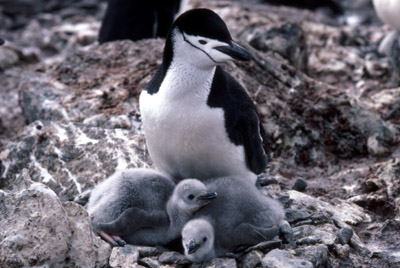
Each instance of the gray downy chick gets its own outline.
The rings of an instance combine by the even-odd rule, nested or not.
[[[184,196],[177,196],[183,193],[178,190],[182,187],[175,188],[174,182],[168,177],[156,171],[148,169],[130,169],[116,173],[96,187],[93,192],[88,204],[88,212],[91,217],[93,229],[114,246],[121,245],[121,241],[131,244],[151,246],[160,245],[164,245],[179,237],[181,229],[186,221],[186,215],[192,213],[176,208],[182,206]],[[212,198],[207,195],[203,190],[205,186],[200,190],[196,187],[188,187],[193,191],[189,193],[194,195],[196,200],[202,199],[192,206],[188,205],[184,209],[196,211],[203,205],[208,203]],[[171,218],[168,213],[169,210],[172,215],[178,215],[178,217]],[[180,220],[185,221],[180,224]]]
[[[215,179],[206,184],[208,190],[218,192],[218,198],[206,206],[203,207],[196,213],[195,218],[203,218],[207,216],[214,229],[215,235],[214,247],[216,256],[221,257],[228,253],[234,252],[241,248],[255,245],[263,241],[270,240],[278,234],[280,224],[284,217],[284,211],[282,205],[278,202],[262,194],[253,184],[238,177],[224,177]]]
[[[214,202],[218,194],[214,191],[210,191],[206,185],[199,180],[195,179],[186,179],[179,182],[175,188],[173,193],[167,204],[167,211],[171,222],[175,229],[179,230],[179,234],[180,233],[185,223],[189,220],[202,208],[210,203]]]
[[[169,220],[166,211],[166,204],[174,190],[175,184],[172,179],[154,170],[141,168],[139,169],[129,169],[117,172],[96,186],[92,191],[87,207],[88,212],[90,216],[93,230],[114,246],[123,244],[123,240],[129,243],[134,242],[141,244],[151,244],[168,242],[171,238],[162,234],[168,227]],[[137,237],[131,237],[132,234],[138,231],[143,228],[143,232],[150,234],[147,238],[141,236]]]

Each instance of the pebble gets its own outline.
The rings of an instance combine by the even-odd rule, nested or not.
[[[145,257],[147,258],[141,258],[139,262],[139,263],[144,265],[144,266],[152,268],[159,268],[161,265],[159,261],[155,258]]]
[[[302,178],[297,178],[292,188],[294,190],[302,192],[306,189],[308,185],[306,181]]]
[[[123,247],[114,247],[111,254],[109,261],[110,266],[113,267],[127,268],[130,267],[138,261],[139,257],[139,252],[136,248],[135,246],[130,245],[126,245]]]
[[[212,260],[203,264],[199,264],[199,266],[194,266],[192,265],[191,267],[211,268],[236,268],[237,266],[236,260],[235,259],[227,258],[216,258]]]
[[[312,263],[304,259],[297,258],[293,256],[294,255],[289,252],[284,250],[277,249],[275,249],[266,254],[262,260],[262,267],[265,268],[283,268],[281,267],[288,268],[313,268],[313,267]]]
[[[309,220],[311,214],[308,210],[302,209],[296,209],[288,208],[290,209],[286,209],[285,212],[286,219],[289,223],[293,223],[298,222],[304,220]]]
[[[278,181],[275,177],[271,177],[264,175],[266,174],[262,174],[258,176],[256,185],[260,187],[267,186],[273,184],[277,184],[278,182]]]
[[[251,250],[250,252],[245,255],[241,258],[241,263],[242,267],[250,268],[254,268],[261,263],[263,257],[263,253],[261,251],[255,250]]]
[[[302,238],[296,241],[296,244],[299,245],[313,245],[319,243],[323,242],[322,241],[320,237],[312,236],[308,237]]]
[[[190,261],[183,255],[176,252],[165,252],[160,255],[159,260],[162,264],[170,264],[185,265],[189,265],[190,263]]]
[[[350,251],[350,246],[347,244],[343,245],[337,244],[334,247],[334,251],[339,258],[343,259],[347,259],[349,257]]]
[[[265,253],[268,252],[273,249],[280,248],[282,247],[282,241],[280,240],[276,240],[272,241],[265,241],[258,244],[254,246],[247,249],[246,248],[246,252],[252,251],[253,250],[257,250],[261,251]]]
[[[343,245],[348,244],[353,235],[353,230],[351,228],[345,227],[338,232],[337,237],[337,242]]]

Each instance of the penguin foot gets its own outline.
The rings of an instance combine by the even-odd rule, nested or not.
[[[99,230],[98,233],[101,238],[110,244],[115,247],[121,246],[125,246],[126,244],[126,243],[121,237],[107,234],[106,232]]]

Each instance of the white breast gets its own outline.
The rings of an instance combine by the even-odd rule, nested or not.
[[[391,25],[391,26],[400,31],[400,0],[373,0],[374,5],[377,13],[381,20],[387,24]]]
[[[208,70],[191,69],[193,68],[173,62],[157,94],[150,95],[144,90],[140,97],[140,106],[147,145],[151,157],[156,167],[178,179],[192,177],[202,179],[220,176],[241,175],[248,180],[250,176],[255,180],[255,175],[248,170],[244,159],[244,148],[231,143],[225,130],[224,121],[224,111],[220,108],[211,108],[206,104],[215,70],[215,68]]]

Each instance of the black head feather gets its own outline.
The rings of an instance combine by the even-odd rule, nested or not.
[[[190,35],[201,36],[217,40],[228,43],[232,40],[231,36],[227,27],[223,20],[214,12],[208,9],[193,9],[184,13],[180,16],[176,20],[171,28],[177,27],[181,31],[185,33]]]

